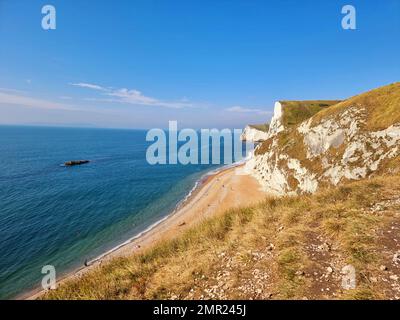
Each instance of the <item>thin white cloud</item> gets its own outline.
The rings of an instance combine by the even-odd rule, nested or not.
[[[115,102],[119,102],[115,100],[117,99],[107,98],[96,98],[90,97],[88,98],[83,98],[84,101],[95,102],[108,102],[110,103]]]
[[[72,110],[80,110],[68,105],[47,100],[21,95],[8,93],[4,92],[0,92],[0,104],[13,105],[18,105],[22,106],[42,109]]]
[[[5,88],[0,87],[0,92],[9,92],[14,93],[23,94],[26,92],[24,91],[15,89]]]
[[[79,87],[102,91],[107,91],[108,89],[101,86],[95,84],[85,83],[71,83],[70,85]]]
[[[262,115],[265,115],[272,114],[272,112],[264,110],[257,108],[251,108],[238,106],[234,106],[232,107],[224,109],[229,112],[242,113],[254,113]]]
[[[89,101],[108,102],[113,102],[129,104],[135,105],[150,106],[180,109],[180,108],[193,107],[193,104],[185,100],[177,101],[163,101],[152,97],[146,96],[139,91],[134,89],[121,88],[121,89],[108,88],[100,86],[95,84],[83,83],[74,83],[70,85],[104,92],[101,94],[112,98],[86,98],[85,100]]]
[[[171,108],[178,108],[176,109],[182,108],[189,107],[193,106],[190,103],[181,101],[179,102],[171,102],[161,101],[155,98],[150,97],[143,95],[140,91],[136,90],[130,90],[125,88],[121,88],[123,89],[114,90],[108,93],[107,95],[114,97],[120,102],[137,105],[153,106],[157,106]]]

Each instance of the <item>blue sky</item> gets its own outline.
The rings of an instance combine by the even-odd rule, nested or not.
[[[210,1],[166,0],[116,1],[0,0],[0,124],[31,124],[139,128],[168,127],[168,120],[178,120],[180,127],[241,127],[248,123],[261,123],[269,120],[275,99],[328,99],[345,98],[373,88],[400,80],[400,0],[371,1],[267,0],[216,0]],[[357,30],[343,30],[341,26],[341,8],[348,3],[357,9]],[[56,7],[57,29],[45,31],[41,27],[41,9],[47,3]]]

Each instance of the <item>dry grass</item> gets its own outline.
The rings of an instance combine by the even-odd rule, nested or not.
[[[283,112],[282,123],[284,126],[286,128],[297,125],[304,121],[308,119],[317,113],[327,108],[340,102],[340,100],[305,100],[303,101],[281,101]]]
[[[263,124],[250,124],[249,126],[253,128],[264,132],[268,132],[269,128],[269,124],[267,123]]]
[[[316,114],[313,118],[314,124],[319,123],[321,120],[340,112],[351,106],[354,106],[366,109],[368,116],[365,130],[375,131],[384,129],[390,126],[391,124],[400,122],[400,81],[383,87],[381,87],[354,97],[350,98]]]
[[[371,276],[388,278],[389,274],[379,270],[380,264],[388,264],[388,250],[394,250],[382,236],[382,231],[391,223],[399,221],[399,208],[390,207],[378,212],[370,209],[378,202],[400,197],[400,175],[351,183],[343,187],[326,189],[314,195],[278,198],[267,198],[261,203],[252,207],[228,211],[224,215],[213,218],[189,230],[181,236],[158,244],[142,254],[114,260],[86,274],[80,279],[67,282],[42,298],[47,299],[191,299],[304,299],[368,299],[391,298],[398,294],[393,287],[384,286],[384,282],[372,283],[368,280]],[[357,270],[357,289],[348,291],[342,290],[340,270],[345,264],[352,264]],[[329,250],[321,251],[317,248],[326,242],[330,244]],[[325,278],[326,266],[331,266],[335,272]]]

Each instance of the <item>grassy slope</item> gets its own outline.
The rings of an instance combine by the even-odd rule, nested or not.
[[[286,138],[289,138],[289,134],[292,128],[304,121],[310,118],[319,112],[340,102],[340,100],[306,100],[304,101],[280,101],[283,107],[283,112],[282,123],[286,129],[283,133],[280,133],[280,138],[286,141]],[[257,150],[256,148],[255,154],[258,155],[263,154],[268,151],[272,141],[272,139],[267,139],[269,140],[263,142]],[[255,127],[254,125],[251,126]]]
[[[368,130],[375,131],[384,129],[390,126],[391,124],[400,122],[400,81],[387,86],[381,87],[343,101],[325,110],[323,110],[313,117],[313,122],[314,124],[329,116],[336,114],[349,107],[354,106],[366,109],[368,115],[366,129]]]
[[[253,128],[261,131],[268,132],[269,128],[269,124],[267,123],[263,124],[250,124],[249,126]]]
[[[210,298],[277,299],[350,298],[367,299],[392,298],[398,294],[389,275],[400,275],[400,268],[396,268],[391,262],[394,252],[399,249],[395,240],[400,228],[400,175],[352,183],[340,188],[323,190],[314,195],[283,198],[268,198],[263,202],[252,207],[229,211],[193,228],[180,237],[157,245],[143,254],[117,259],[83,276],[80,280],[70,281],[43,298],[49,299],[97,299]],[[350,263],[357,269],[357,290],[342,291],[340,271],[343,266]],[[390,269],[382,272],[379,267],[383,264]],[[327,272],[327,267],[333,267],[333,273]]]
[[[285,128],[287,128],[299,124],[305,120],[308,119],[317,113],[327,108],[340,102],[340,100],[308,100],[303,101],[280,101],[283,108],[283,115],[282,122]]]
[[[327,108],[340,102],[340,100],[306,100],[304,101],[281,101],[284,110],[282,122],[286,129],[287,128],[299,124],[305,120],[308,119],[317,113]],[[268,132],[269,128],[269,124],[268,123],[264,124],[250,124],[249,126],[256,129],[261,131]]]
[[[342,101],[339,100],[306,100],[304,101],[280,101],[282,105],[284,110],[283,115],[282,122],[286,129],[287,128],[299,124],[305,120],[308,119],[317,113],[327,108]],[[254,124],[249,126],[258,130],[267,132],[269,128],[269,124]]]

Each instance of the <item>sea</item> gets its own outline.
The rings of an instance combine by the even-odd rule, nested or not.
[[[93,260],[116,247],[151,228],[174,211],[206,175],[225,166],[223,156],[220,163],[213,164],[165,165],[150,165],[146,160],[146,151],[152,142],[146,141],[146,131],[140,130],[22,126],[0,126],[0,299],[12,299],[40,287],[43,276],[42,268],[47,265],[54,266],[58,278],[82,267],[85,262]],[[88,164],[70,167],[62,165],[68,160],[91,160]]]

